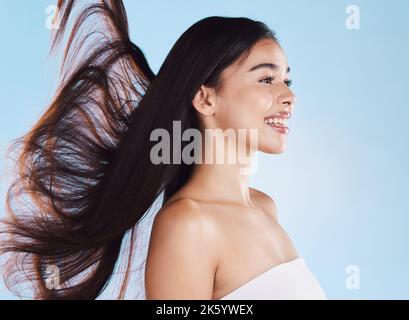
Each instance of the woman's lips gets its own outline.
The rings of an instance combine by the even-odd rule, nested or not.
[[[277,125],[273,123],[272,124],[268,124],[272,129],[278,131],[278,132],[283,134],[287,134],[291,131],[290,130],[287,126],[280,125]]]
[[[287,120],[291,117],[291,113],[283,111],[283,112],[276,113],[265,118],[264,120],[266,124],[276,131],[283,134],[288,134],[290,130],[287,126]]]
[[[266,117],[265,118],[265,119],[270,118],[281,118],[290,119],[292,114],[291,112],[283,111],[276,113],[270,115]]]

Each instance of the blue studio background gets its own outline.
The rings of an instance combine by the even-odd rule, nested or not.
[[[409,69],[409,47],[408,40],[409,20],[409,1],[337,0],[295,0],[283,1],[269,0],[149,1],[125,0],[132,40],[143,49],[155,73],[175,41],[193,23],[209,15],[243,16],[261,20],[275,30],[280,42],[287,54],[292,71],[293,89],[298,99],[290,127],[286,152],[278,156],[259,154],[258,173],[252,177],[252,185],[273,197],[278,207],[279,218],[297,248],[319,280],[330,299],[409,299],[408,213],[409,167],[409,106],[407,100]],[[5,173],[5,149],[11,140],[19,137],[29,129],[43,112],[53,96],[58,74],[58,59],[48,56],[50,32],[46,25],[49,14],[45,9],[57,2],[49,0],[0,0],[0,111],[0,169],[0,217],[4,214],[4,196],[10,179]],[[359,9],[359,29],[350,29],[347,24],[350,14],[346,8],[351,5]],[[4,287],[0,280],[0,299],[15,299]],[[352,274],[355,286],[350,287]]]

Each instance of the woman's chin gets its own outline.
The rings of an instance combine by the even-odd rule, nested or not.
[[[267,154],[281,154],[285,152],[287,147],[286,144],[287,143],[279,142],[275,143],[269,142],[271,143],[261,144],[259,147],[259,151],[260,151]]]

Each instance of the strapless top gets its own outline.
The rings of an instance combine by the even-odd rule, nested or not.
[[[326,295],[320,284],[308,267],[304,259],[300,257],[289,262],[283,263],[271,268],[245,283],[218,300],[327,300]]]

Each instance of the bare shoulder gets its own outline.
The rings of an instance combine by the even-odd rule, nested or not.
[[[169,204],[162,208],[155,217],[152,228],[145,271],[146,299],[211,299],[213,291],[213,283],[218,261],[217,248],[217,232],[210,220],[195,201],[187,199],[180,199]]]
[[[272,197],[271,197],[267,194],[263,192],[253,188],[250,188],[251,193],[253,197],[257,202],[263,210],[269,214],[275,219],[277,219],[278,218],[277,209],[275,202]]]
[[[154,218],[153,226],[156,230],[165,229],[160,231],[170,232],[179,231],[182,229],[188,232],[194,232],[197,236],[202,235],[202,236],[211,235],[213,226],[210,219],[205,210],[198,202],[188,199],[179,199],[163,207]]]

